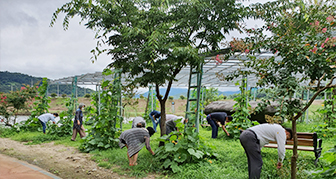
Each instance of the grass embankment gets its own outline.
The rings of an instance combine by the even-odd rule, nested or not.
[[[92,152],[93,155],[92,160],[96,161],[100,167],[110,168],[119,174],[137,177],[145,177],[149,173],[157,173],[157,176],[164,178],[166,177],[173,178],[228,178],[247,178],[248,174],[247,158],[239,141],[231,139],[225,136],[221,130],[217,139],[211,139],[211,128],[200,128],[200,136],[207,144],[211,145],[218,155],[217,159],[207,159],[206,164],[187,164],[182,168],[182,172],[174,174],[170,172],[160,170],[155,159],[145,148],[140,151],[138,161],[138,165],[133,167],[128,167],[127,150],[116,148],[103,151],[96,151]],[[277,159],[277,149],[263,148],[262,151],[263,163],[264,161],[261,178],[290,178],[290,158],[293,151],[287,150],[283,169],[276,169]],[[77,147],[80,145],[80,141],[79,136],[75,142],[70,141],[71,136],[60,138],[56,138],[52,136],[45,135],[41,132],[24,132],[17,134],[6,134],[13,140],[24,142],[29,142],[26,144],[37,144],[43,142],[53,141],[57,144],[68,146]],[[316,169],[314,162],[315,157],[313,152],[309,152],[299,151],[298,166],[298,178],[309,178],[309,173],[305,172]],[[316,122],[308,124],[304,123],[298,123],[298,132],[311,132]],[[335,136],[333,139],[323,139],[323,153],[335,145]],[[154,150],[159,146],[159,133],[155,133],[151,139],[151,145]],[[131,124],[124,124],[124,131],[131,128]],[[5,134],[0,132],[0,137],[4,137]],[[324,165],[324,160],[319,163]],[[289,123],[284,124],[289,127]],[[116,165],[121,167],[112,167]]]

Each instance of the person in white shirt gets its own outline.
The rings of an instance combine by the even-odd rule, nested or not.
[[[244,149],[248,159],[248,163],[249,179],[259,179],[260,177],[261,170],[263,163],[261,155],[261,148],[265,145],[272,141],[276,141],[278,146],[278,161],[277,168],[281,168],[285,155],[285,148],[286,140],[292,139],[292,130],[289,128],[284,128],[278,124],[270,124],[266,123],[251,127],[242,132],[240,136],[240,142]]]
[[[58,117],[58,113],[52,113],[54,114],[48,113],[47,113],[40,115],[38,118],[38,119],[42,125],[43,129],[43,133],[45,134],[46,130],[46,124],[49,120],[53,121],[54,125],[56,123],[55,118]]]

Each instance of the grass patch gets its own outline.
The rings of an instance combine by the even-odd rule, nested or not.
[[[219,135],[217,139],[211,139],[211,128],[204,128],[200,127],[200,138],[213,148],[218,155],[217,159],[206,159],[202,162],[198,163],[184,165],[181,172],[174,174],[172,172],[159,169],[159,164],[151,154],[144,148],[140,151],[137,163],[137,166],[132,167],[128,166],[127,149],[113,148],[103,151],[95,151],[91,152],[93,160],[98,163],[98,166],[109,169],[121,175],[126,175],[139,178],[145,178],[149,173],[156,174],[156,178],[176,178],[180,179],[187,178],[199,179],[210,178],[215,179],[230,178],[243,179],[248,177],[248,171],[247,158],[239,140],[234,140],[226,136],[222,130],[219,130]],[[10,129],[0,127],[0,137],[9,137],[14,140],[24,142],[29,142],[29,144],[35,144],[52,141],[56,144],[74,147],[78,148],[80,144],[80,138],[78,135],[76,141],[70,141],[71,136],[59,138],[43,134],[42,132],[31,132],[11,133]],[[264,162],[261,174],[261,178],[266,178],[271,179],[276,178],[285,179],[290,178],[290,159],[292,155],[292,151],[287,149],[283,169],[276,169],[277,160],[278,156],[277,149],[263,148],[261,152]],[[317,169],[314,165],[315,156],[313,152],[298,151],[299,157],[297,162],[298,166],[297,179],[303,179],[310,178],[309,171]],[[311,123],[301,122],[297,123],[297,132],[312,132],[314,125],[322,123],[314,119]],[[336,137],[331,138],[323,138],[323,149],[322,153],[332,148],[335,144]],[[151,138],[150,144],[154,152],[158,148],[160,133],[155,133]],[[131,129],[131,123],[123,125],[123,130]],[[291,127],[291,123],[285,123],[285,127]],[[326,165],[325,161],[320,161],[319,165]],[[152,126],[151,121],[146,125]],[[322,136],[317,137],[322,138]]]

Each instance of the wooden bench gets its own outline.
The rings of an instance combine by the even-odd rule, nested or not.
[[[201,125],[203,128],[206,127],[210,127],[210,124],[201,124]]]
[[[317,136],[316,132],[312,133],[299,132],[297,133],[298,143],[297,150],[306,151],[310,151],[315,153],[315,165],[317,164],[318,160],[318,159],[321,155],[322,147],[322,139],[318,139]],[[294,141],[292,140],[288,140],[287,139],[285,148],[288,149],[293,150]],[[273,148],[277,148],[277,145],[275,141],[271,141],[270,143],[264,146],[264,147]]]

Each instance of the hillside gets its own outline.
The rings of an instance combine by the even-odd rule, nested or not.
[[[5,93],[9,93],[10,91],[14,91],[18,90],[24,85],[33,85],[40,84],[42,80],[42,77],[34,77],[29,75],[18,73],[14,73],[6,71],[0,71],[0,92]],[[59,94],[61,95],[63,94],[70,95],[72,91],[72,86],[70,85],[59,85]],[[78,96],[81,96],[80,97],[85,95],[85,93],[89,93],[90,94],[94,92],[93,90],[86,88],[85,91],[83,87],[78,87]],[[50,94],[55,93],[57,94],[57,85],[49,85],[48,89],[48,93]]]

